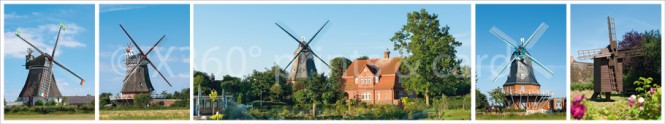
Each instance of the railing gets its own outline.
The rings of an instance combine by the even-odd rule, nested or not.
[[[511,95],[531,95],[548,96],[553,96],[553,91],[549,91],[535,90],[523,90],[525,91],[519,90],[504,90],[504,94]]]

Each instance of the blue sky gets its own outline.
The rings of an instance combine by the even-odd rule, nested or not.
[[[167,37],[148,56],[151,60],[171,83],[174,86],[170,88],[154,69],[150,67],[150,78],[157,93],[164,91],[170,92],[179,91],[184,88],[189,88],[190,77],[189,63],[190,59],[189,40],[190,36],[189,5],[185,4],[152,5],[142,4],[120,5],[108,5],[102,4],[100,7],[100,51],[100,67],[100,93],[109,92],[115,94],[119,94],[121,90],[126,69],[124,65],[125,49],[127,44],[131,42],[119,26],[121,23],[145,53],[163,34]],[[138,50],[132,45],[135,54],[138,54]]]
[[[9,101],[15,101],[25,82],[29,71],[24,68],[26,51],[29,46],[13,34],[19,29],[23,37],[30,41],[41,49],[50,53],[54,45],[57,32],[61,23],[66,25],[67,29],[61,35],[55,57],[57,61],[63,64],[86,80],[85,86],[80,86],[80,80],[63,69],[59,67],[54,67],[54,74],[59,88],[63,96],[88,95],[94,95],[95,83],[94,47],[95,45],[94,33],[95,29],[94,22],[94,5],[91,4],[87,5],[80,4],[76,5],[64,4],[34,5],[6,4],[5,9],[4,41],[5,75],[5,99]],[[37,51],[32,54],[38,56]]]
[[[464,45],[458,48],[458,56],[464,59],[464,65],[470,65],[470,5],[195,5],[194,9],[194,46],[195,50],[194,69],[200,71],[215,74],[218,79],[225,75],[243,77],[255,70],[263,71],[265,69],[277,64],[284,68],[291,59],[298,44],[273,23],[280,22],[287,25],[293,32],[296,37],[304,36],[308,40],[324,24],[326,20],[330,20],[330,24],[310,45],[315,52],[327,62],[334,57],[342,56],[352,60],[360,56],[368,56],[372,58],[383,57],[383,53],[388,47],[392,50],[393,44],[390,39],[407,21],[405,14],[425,8],[430,13],[438,14],[440,22],[451,27],[450,32]],[[329,69],[317,59],[316,64],[319,73],[324,72],[329,75]],[[398,52],[392,51],[391,56],[399,56]]]
[[[495,82],[491,82],[494,77],[507,62],[514,49],[508,47],[508,45],[492,34],[489,31],[492,26],[496,26],[518,42],[521,37],[527,39],[536,29],[543,22],[549,25],[549,29],[544,33],[538,42],[529,50],[530,54],[554,72],[550,77],[546,74],[538,71],[538,67],[534,67],[534,72],[538,81],[541,85],[541,90],[545,91],[549,90],[554,91],[554,97],[566,97],[566,57],[565,53],[566,49],[566,7],[564,4],[556,5],[531,5],[527,4],[513,5],[486,5],[478,4],[476,8],[476,55],[476,67],[478,76],[477,87],[482,93],[486,94],[490,90],[503,85],[506,81],[507,71]]]
[[[583,4],[581,5],[571,5],[571,47],[570,52],[575,59],[579,61],[590,62],[593,60],[581,60],[577,59],[579,50],[596,49],[606,47],[609,43],[609,37],[607,23],[607,17],[610,16],[615,19],[615,26],[617,41],[618,42],[623,39],[623,34],[632,30],[642,33],[647,30],[651,30],[660,29],[661,25],[661,6],[658,4],[646,5],[648,4],[621,4],[609,5],[587,4]]]

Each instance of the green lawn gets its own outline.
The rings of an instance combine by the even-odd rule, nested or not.
[[[613,107],[615,103],[625,103],[622,101],[627,101],[628,97],[621,96],[620,94],[612,94],[611,96],[611,100],[613,101],[604,101],[605,99],[605,94],[603,94],[599,95],[599,100],[591,100],[590,98],[593,94],[593,90],[585,90],[583,91],[571,91],[571,97],[569,98],[573,98],[582,94],[584,94],[584,95],[590,103],[599,108],[606,107]]]
[[[19,114],[13,113],[11,114],[5,114],[5,120],[92,120],[96,119],[94,113],[86,113],[66,114],[59,113],[43,114],[36,114],[38,113],[32,114],[25,114],[23,113]]]
[[[511,113],[497,114],[481,113],[477,113],[476,118],[476,120],[566,120],[566,113],[543,114],[535,114],[525,115],[521,113]]]
[[[100,120],[187,120],[191,119],[189,117],[190,113],[189,109],[176,109],[172,110],[100,110]]]
[[[444,116],[444,120],[470,120],[471,112],[470,110],[446,110]]]

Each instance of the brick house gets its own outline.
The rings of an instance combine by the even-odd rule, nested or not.
[[[401,84],[398,74],[400,67],[400,61],[403,57],[399,56],[390,58],[390,52],[386,50],[383,58],[373,58],[365,60],[354,60],[346,70],[342,77],[344,80],[344,91],[347,93],[349,100],[364,102],[370,104],[391,104],[400,105],[400,98],[408,96]]]

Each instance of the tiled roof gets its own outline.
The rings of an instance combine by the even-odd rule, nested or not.
[[[378,69],[377,73],[373,73],[376,75],[389,75],[396,74],[400,66],[400,61],[403,57],[399,56],[401,57],[396,57],[385,59],[387,58],[377,58],[365,60],[354,60],[350,65],[345,72],[342,77],[351,77],[356,76],[361,73],[363,69],[369,66],[372,67],[377,67],[374,69]]]
[[[396,84],[396,80],[398,80],[396,76],[399,70],[400,66],[400,60],[404,57],[394,57],[392,58],[377,58],[365,60],[354,60],[344,73],[342,77],[346,79],[345,85],[345,89],[351,89],[358,88],[355,82],[354,78],[358,76],[366,68],[371,71],[374,76],[380,76],[379,83],[372,86],[373,89],[380,88],[397,88],[401,86]]]

